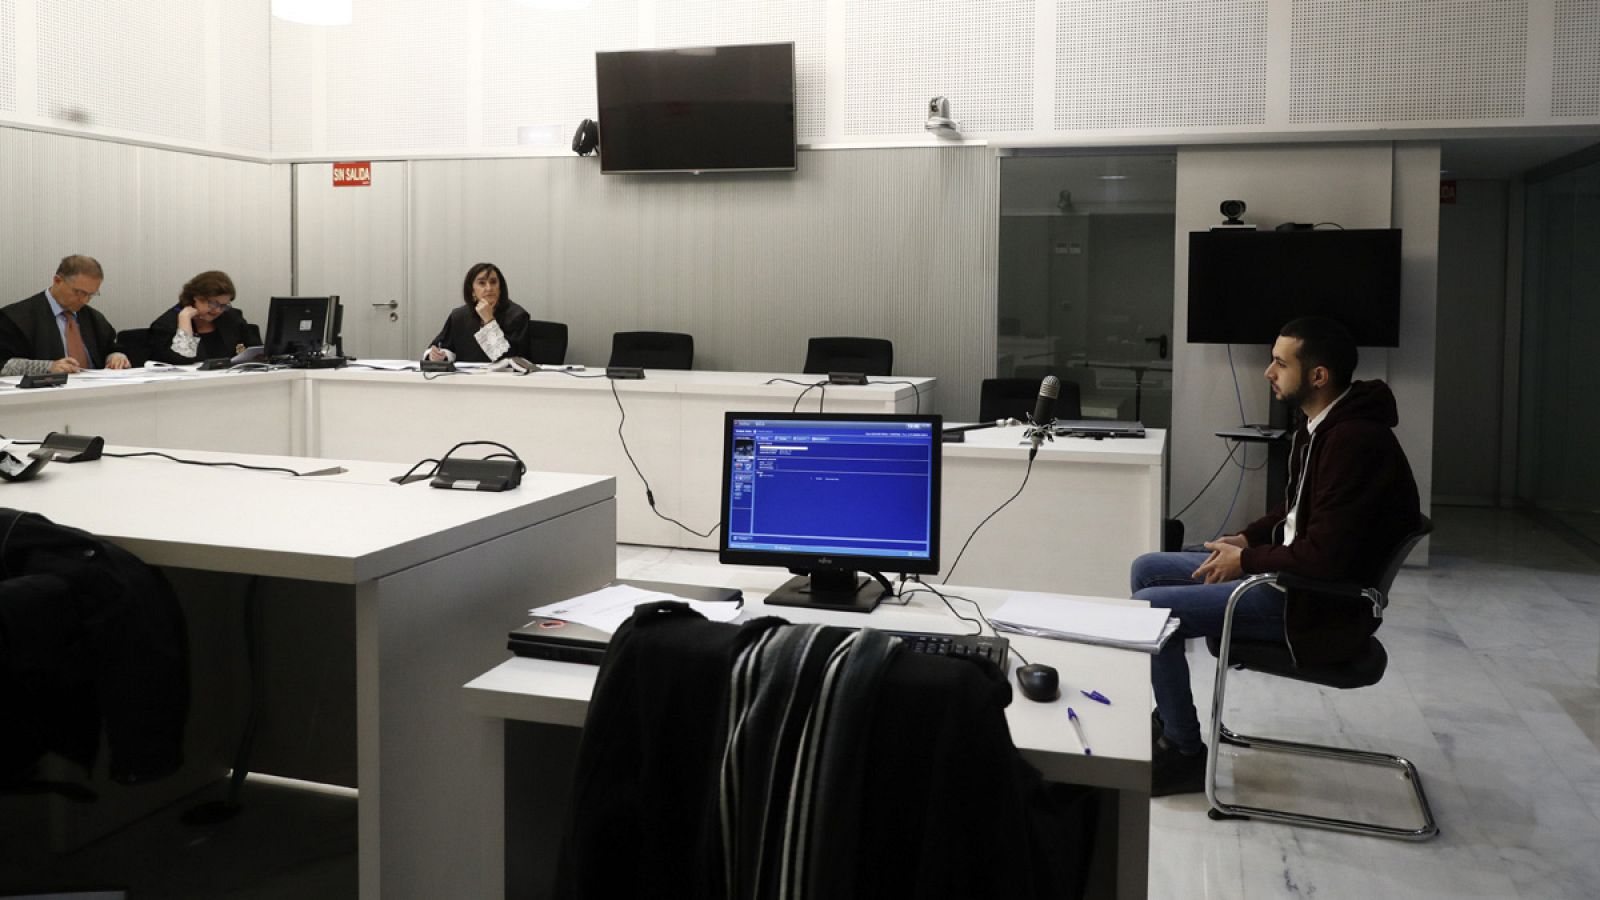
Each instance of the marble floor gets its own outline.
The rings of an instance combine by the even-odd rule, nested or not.
[[[1436,508],[1430,566],[1401,572],[1381,636],[1390,652],[1389,674],[1375,687],[1343,693],[1242,672],[1231,677],[1226,720],[1237,730],[1385,750],[1409,757],[1418,765],[1442,833],[1432,842],[1413,844],[1249,822],[1211,822],[1201,795],[1153,800],[1150,898],[1171,898],[1588,898],[1600,895],[1600,561],[1518,512]],[[64,858],[47,854],[24,797],[0,801],[0,897],[40,888],[129,887],[137,898],[345,898],[355,895],[355,802],[351,799],[253,782],[246,788],[247,815],[202,830],[179,824],[174,808]],[[1288,795],[1311,811],[1351,809],[1397,823],[1415,820],[1416,811],[1395,777],[1348,764],[1284,760],[1258,750],[1220,759],[1223,783],[1247,803]],[[619,575],[685,582],[717,577],[714,554],[619,545]],[[1214,665],[1202,646],[1190,650],[1196,693],[1207,716]]]

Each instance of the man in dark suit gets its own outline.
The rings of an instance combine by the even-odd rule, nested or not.
[[[104,276],[102,266],[92,257],[71,254],[61,261],[49,287],[37,295],[0,309],[0,375],[37,374],[48,372],[71,373],[93,368],[128,369],[130,362],[116,342],[116,331],[102,314],[88,307],[91,300],[97,296]]]

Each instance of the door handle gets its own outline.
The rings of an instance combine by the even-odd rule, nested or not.
[[[370,305],[374,308],[385,308],[392,311],[398,308],[398,302],[396,301],[392,300],[387,302],[375,302]]]

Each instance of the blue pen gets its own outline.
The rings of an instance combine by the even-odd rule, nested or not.
[[[1071,707],[1068,707],[1069,718],[1076,734],[1078,740],[1083,749],[1085,756],[1092,755],[1092,751],[1088,746],[1079,717]]]
[[[1104,695],[1097,691],[1084,691],[1080,690],[1081,694],[1090,699],[1109,706],[1112,702]]]

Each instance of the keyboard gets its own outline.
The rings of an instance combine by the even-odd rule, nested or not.
[[[1006,638],[995,636],[955,635],[934,633],[889,631],[885,633],[901,638],[911,652],[966,658],[981,658],[989,660],[1004,671],[1007,665],[1009,642]]]

